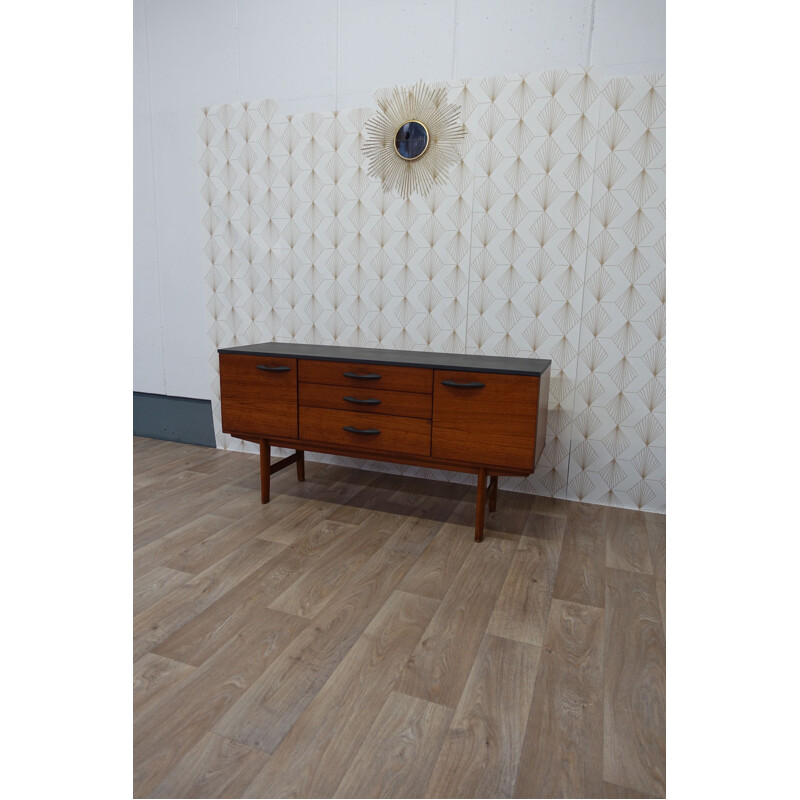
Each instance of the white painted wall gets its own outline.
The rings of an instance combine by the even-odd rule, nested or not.
[[[419,0],[404,3],[394,0],[149,0],[134,0],[134,390],[209,399],[207,332],[205,328],[200,189],[197,149],[197,108],[228,102],[275,98],[282,113],[373,105],[372,94],[376,88],[405,83],[589,65],[601,67],[605,76],[665,71],[665,1],[659,0]]]

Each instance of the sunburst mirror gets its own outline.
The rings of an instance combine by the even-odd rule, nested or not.
[[[415,86],[395,88],[378,98],[379,111],[366,122],[367,138],[362,150],[369,159],[369,174],[381,180],[383,191],[396,192],[406,199],[415,192],[425,195],[434,183],[441,184],[446,181],[450,168],[460,159],[460,146],[465,134],[465,128],[460,119],[461,109],[457,104],[447,102],[447,87],[420,83]]]

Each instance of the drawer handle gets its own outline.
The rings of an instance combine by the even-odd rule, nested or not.
[[[257,365],[257,369],[264,371],[273,372],[285,372],[290,371],[291,368],[288,366],[277,366]]]
[[[381,404],[382,401],[378,399],[360,399],[350,396],[346,396],[342,398],[345,401],[357,404],[366,405],[376,405]]]
[[[359,374],[351,372],[347,372],[343,373],[344,377],[360,379],[367,380],[371,380],[380,379],[382,375],[376,374]]]
[[[344,431],[358,434],[373,435],[379,434],[382,432],[377,429],[359,429],[352,426],[344,426],[343,429]]]
[[[468,382],[464,383],[458,382],[451,380],[442,380],[442,385],[455,388],[465,388],[469,389],[478,388],[484,388],[485,384],[481,382]]]

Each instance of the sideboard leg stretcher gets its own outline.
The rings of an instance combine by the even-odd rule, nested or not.
[[[270,459],[271,448],[268,439],[259,439],[260,457],[261,485],[261,501],[263,505],[270,502],[270,476],[296,462],[297,469],[297,477],[299,481],[304,481],[305,477],[304,470],[304,450],[297,450],[291,455],[271,464]]]

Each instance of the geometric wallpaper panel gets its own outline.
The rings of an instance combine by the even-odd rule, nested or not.
[[[199,126],[204,236],[203,249],[215,431],[218,447],[256,452],[254,446],[221,433],[217,348],[272,340],[552,359],[547,445],[532,477],[501,479],[503,489],[665,512],[665,87],[663,75],[600,78],[591,70],[557,70],[445,82],[449,101],[459,103],[468,133],[446,184],[405,200],[382,191],[363,154],[364,125],[378,107],[281,117],[275,100],[203,108]],[[465,482],[474,476],[309,453],[318,460]]]

